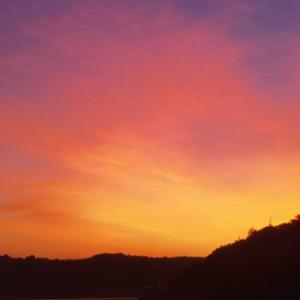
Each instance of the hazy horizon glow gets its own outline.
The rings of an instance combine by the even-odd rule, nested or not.
[[[114,1],[74,0],[3,0],[0,4],[0,165],[0,226],[1,252],[16,256],[35,255],[53,257],[81,257],[103,252],[120,252],[153,256],[206,255],[216,247],[245,235],[250,227],[261,227],[268,224],[271,217],[274,224],[289,220],[300,211],[300,90],[298,65],[300,61],[300,3],[295,0],[232,0],[228,1],[164,0],[118,0]]]

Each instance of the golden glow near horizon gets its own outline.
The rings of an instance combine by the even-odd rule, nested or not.
[[[281,35],[282,42],[278,44],[265,36],[268,31],[253,35],[246,33],[249,25],[255,33],[254,20],[260,5],[254,1],[252,5],[231,4],[226,9],[215,7],[196,17],[189,1],[161,1],[150,5],[147,0],[135,3],[128,1],[87,1],[80,3],[62,1],[66,6],[51,8],[46,5],[36,6],[29,0],[26,11],[8,9],[17,5],[15,0],[5,7],[15,20],[7,24],[7,52],[1,59],[1,74],[5,80],[1,83],[0,116],[0,224],[1,252],[16,256],[35,255],[53,257],[82,257],[104,252],[119,252],[153,256],[206,255],[216,247],[245,236],[251,226],[258,228],[268,225],[271,217],[274,225],[287,221],[299,212],[300,172],[298,71],[295,67],[299,59],[298,35]],[[235,30],[246,20],[244,35],[238,35]],[[18,48],[14,43],[19,36],[23,37]],[[232,13],[242,17],[232,22]],[[273,53],[266,45],[273,45]]]

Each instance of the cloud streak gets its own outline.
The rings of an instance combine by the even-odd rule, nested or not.
[[[279,41],[273,35],[279,29],[270,25],[269,21],[277,18],[279,6],[273,9],[268,1],[257,2],[229,1],[226,7],[212,0],[202,7],[194,1],[53,1],[51,5],[32,0],[25,4],[22,11],[18,8],[19,1],[2,2],[2,15],[6,30],[0,36],[6,46],[1,56],[0,113],[1,161],[0,210],[1,220],[7,228],[1,232],[7,239],[5,250],[22,256],[30,252],[50,256],[83,256],[104,250],[155,255],[204,255],[221,243],[231,240],[247,231],[249,227],[266,225],[271,214],[275,221],[280,222],[293,216],[297,211],[299,150],[299,116],[297,69],[299,41],[295,31],[280,31]],[[17,242],[19,235],[33,236],[30,241]],[[287,19],[279,27],[295,28],[294,21],[290,23]],[[286,8],[292,16],[291,7],[298,6],[292,0]],[[270,16],[266,24],[261,28],[263,16]],[[60,226],[64,227],[57,241],[55,237]],[[32,242],[45,245],[32,248]],[[38,234],[41,227],[45,234]]]

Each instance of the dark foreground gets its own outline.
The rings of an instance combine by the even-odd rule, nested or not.
[[[184,268],[193,263],[202,260],[198,258],[153,258],[134,256],[128,256],[120,254],[111,255],[107,254],[102,254],[87,259],[75,260],[52,260],[40,258],[36,258],[33,256],[22,259],[11,258],[7,256],[0,256],[0,299],[21,299],[54,298],[107,298],[138,297],[144,294],[146,290],[154,286],[161,285],[165,285],[173,278]]]
[[[239,240],[232,244],[220,247],[207,257],[203,259],[195,258],[176,258],[172,259],[164,258],[157,259],[144,257],[134,257],[122,255],[101,255],[82,260],[71,260],[67,261],[40,259],[29,257],[25,259],[13,259],[6,256],[0,257],[0,299],[67,298],[121,298],[125,296],[139,297],[144,300],[270,300],[300,300],[300,216],[287,223],[277,226],[270,226],[258,231],[251,229],[247,239]]]
[[[37,300],[138,300],[138,298],[134,298],[130,297],[132,298],[73,298],[57,299],[34,299]]]
[[[254,230],[250,230],[248,238],[220,248],[216,250],[201,262],[185,268],[174,280],[172,280],[168,287],[154,290],[148,293],[143,299],[168,300],[218,300],[222,299],[239,300],[300,300],[300,218],[299,216],[287,224],[283,224],[275,227],[269,226],[259,231]]]

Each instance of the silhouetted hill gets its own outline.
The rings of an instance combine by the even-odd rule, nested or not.
[[[189,258],[185,257],[173,258],[154,258],[134,256],[128,256],[121,254],[102,254],[90,258],[77,260],[52,260],[30,256],[25,259],[19,258],[11,258],[8,256],[0,256],[0,298],[5,299],[28,298],[54,298],[77,297],[94,297],[137,296],[143,294],[146,286],[152,286],[163,285],[178,273],[180,270],[196,261],[200,261],[200,258]]]
[[[162,295],[155,297],[145,297],[145,299],[182,300],[191,300],[200,299],[207,300],[224,299],[255,300],[259,299],[270,300],[289,300],[300,299],[300,216],[288,223],[276,227],[270,226],[258,231],[250,229],[248,238],[219,248],[201,262],[186,268],[171,282],[167,290],[159,292]]]

